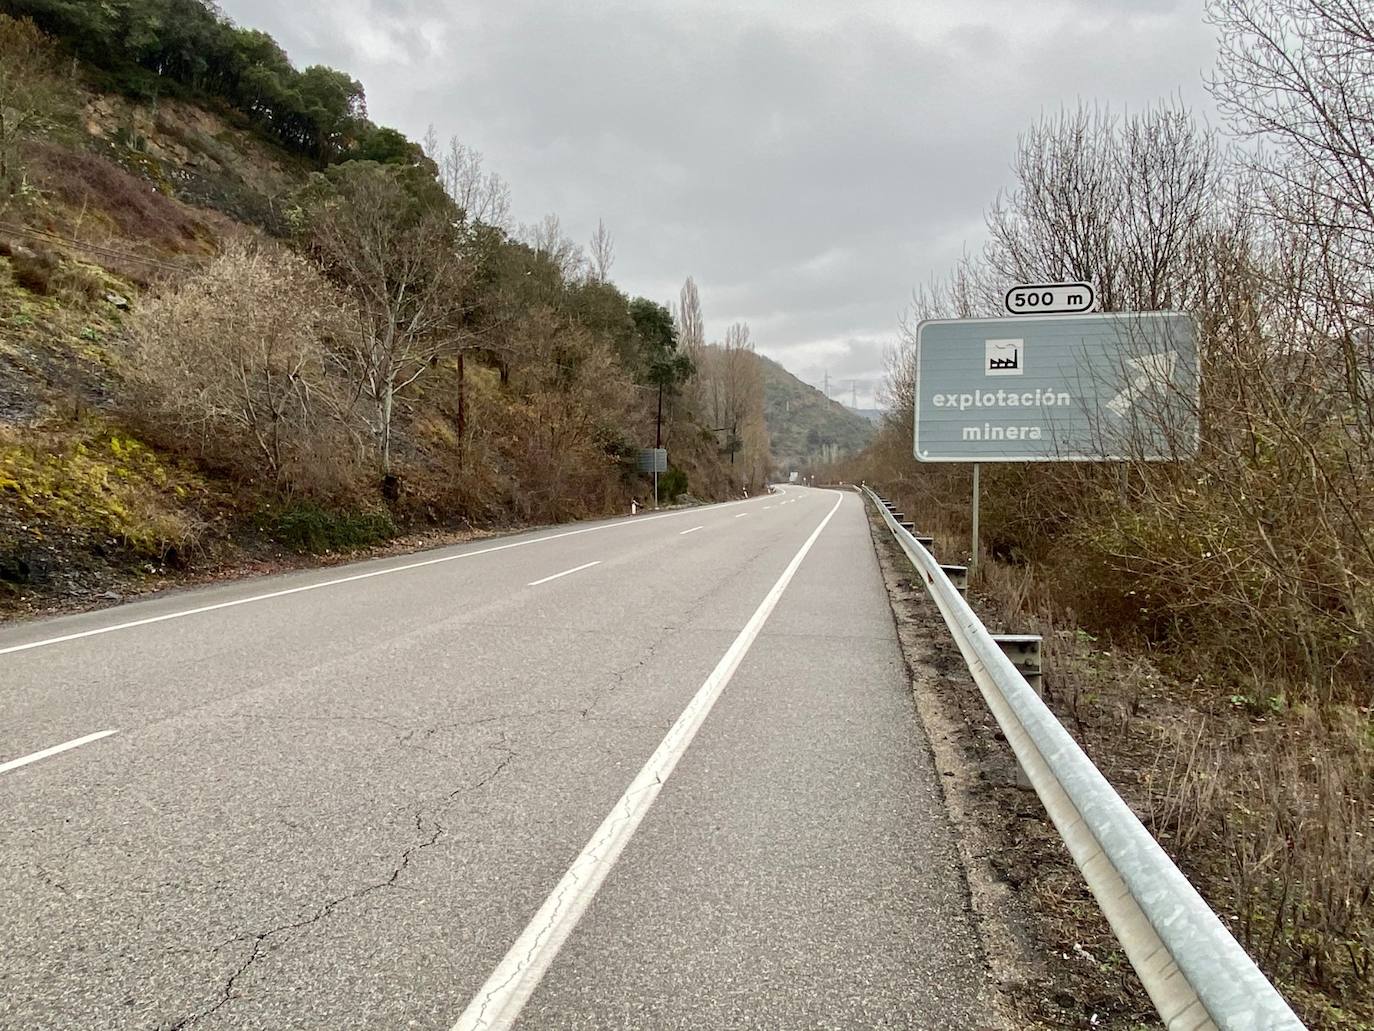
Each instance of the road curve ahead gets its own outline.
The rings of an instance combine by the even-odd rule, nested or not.
[[[989,1023],[979,1009],[984,968],[937,782],[918,725],[860,498],[792,487],[751,501],[568,527],[396,558],[172,594],[92,614],[0,627],[0,1028],[160,1029],[975,1028]]]

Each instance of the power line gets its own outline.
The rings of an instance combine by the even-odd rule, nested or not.
[[[42,242],[64,244],[101,257],[125,259],[179,273],[186,273],[193,270],[189,267],[97,244],[89,243],[62,236],[45,230],[35,229],[0,221],[0,229]]]

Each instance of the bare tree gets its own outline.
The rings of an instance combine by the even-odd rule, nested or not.
[[[615,254],[614,240],[601,219],[590,243],[590,271],[594,280],[601,283],[608,282],[610,270],[614,262]]]
[[[1374,319],[1374,12],[1363,0],[1211,0],[1207,12],[1220,31],[1221,53],[1212,89],[1220,107],[1242,133],[1262,143],[1251,163],[1260,188],[1252,194],[1262,215],[1277,228],[1276,249],[1285,257],[1283,278],[1277,282],[1295,294],[1311,346],[1327,350],[1343,381],[1338,388],[1366,448],[1374,447],[1374,345],[1368,328]]]
[[[1216,207],[1221,171],[1214,134],[1198,128],[1187,109],[1162,105],[1121,119],[1100,108],[1084,106],[1038,122],[1020,137],[1014,165],[1015,188],[998,196],[987,217],[990,239],[983,255],[989,275],[961,273],[965,299],[977,294],[1000,307],[1000,293],[989,285],[1078,279],[1093,283],[1105,311],[1189,306],[1197,280],[1191,259],[1192,243],[1208,230],[1208,221]]]
[[[698,350],[705,345],[704,319],[698,289],[693,277],[688,276],[680,291],[679,302],[676,311],[679,347],[691,357],[694,350]]]
[[[539,223],[522,225],[518,235],[520,240],[553,263],[565,280],[573,280],[579,278],[586,263],[586,259],[580,247],[564,234],[560,218],[555,214],[549,213]]]
[[[437,136],[426,136],[426,149],[439,165],[440,180],[448,194],[463,212],[469,222],[476,222],[508,231],[511,227],[511,192],[508,184],[497,172],[489,172],[484,169],[485,158],[481,152],[464,144],[455,136],[450,139],[446,150],[441,154],[437,153]],[[428,149],[433,144],[436,153],[430,153]]]
[[[1234,120],[1241,131],[1278,148],[1277,156],[1261,157],[1260,167],[1274,194],[1273,216],[1295,226],[1319,225],[1338,234],[1343,249],[1367,276],[1374,268],[1374,73],[1374,11],[1364,0],[1210,0],[1207,13],[1220,31],[1221,50],[1218,71],[1211,85],[1221,109]]]
[[[372,406],[381,470],[388,479],[392,472],[392,425],[396,398],[435,365],[441,356],[459,352],[464,344],[462,320],[468,305],[467,275],[457,252],[455,213],[446,199],[435,195],[438,188],[409,169],[343,165],[316,180],[303,199],[303,229],[308,245],[329,277],[345,289],[359,312],[355,329],[340,341],[334,355]]]

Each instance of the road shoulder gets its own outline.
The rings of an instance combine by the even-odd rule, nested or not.
[[[1005,1028],[1101,1026],[1102,1010],[1111,1008],[1109,991],[1099,1000],[1080,998],[1066,967],[1097,962],[1072,939],[1071,925],[1040,912],[1030,890],[1042,863],[1075,872],[1033,792],[1017,788],[1012,757],[937,610],[921,583],[912,583],[912,566],[869,505],[864,506],[908,671],[917,712],[926,733],[968,883],[972,911],[990,973],[984,988],[988,1011]],[[1087,909],[1105,926],[1085,886],[1064,901],[1081,919]],[[1117,981],[1119,976],[1104,968],[1105,981]]]

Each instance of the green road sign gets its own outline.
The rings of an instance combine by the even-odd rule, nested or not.
[[[1196,451],[1199,430],[1198,399],[1200,376],[1194,321],[1188,314],[1154,312],[925,321],[919,325],[916,353],[915,456],[926,462],[1016,462],[1165,460],[1189,457]]]

